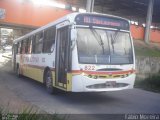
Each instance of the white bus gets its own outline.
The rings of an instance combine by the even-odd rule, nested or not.
[[[90,92],[111,91],[115,91],[134,88],[133,87],[135,79],[135,59],[134,48],[132,39],[130,31],[130,25],[128,20],[120,17],[109,15],[100,14],[92,13],[71,13],[56,21],[42,27],[13,41],[13,55],[12,59],[13,67],[16,72],[18,76],[23,75],[38,81],[45,84],[48,92],[52,93],[56,92],[56,88],[66,91],[75,92]]]

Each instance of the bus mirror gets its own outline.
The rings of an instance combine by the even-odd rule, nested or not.
[[[76,29],[71,29],[71,41],[72,41],[71,45],[72,43],[71,48],[73,49],[75,45],[77,37],[77,33]]]

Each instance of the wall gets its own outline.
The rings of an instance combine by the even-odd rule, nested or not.
[[[144,40],[144,35],[145,31],[144,27],[141,26],[131,25],[131,31],[132,35],[135,40],[137,39],[138,40]],[[151,33],[150,38],[151,42],[153,42],[160,43],[160,30],[151,30]]]
[[[151,30],[151,35],[150,39],[151,37],[151,42],[155,42],[160,43],[160,30]]]
[[[135,79],[144,79],[150,76],[155,74],[160,73],[160,57],[150,57],[136,56],[136,70],[137,78]]]
[[[143,40],[144,38],[144,28],[139,26],[133,25],[131,25],[130,30],[131,28],[131,32],[133,39]]]

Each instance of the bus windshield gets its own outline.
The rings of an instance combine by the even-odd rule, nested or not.
[[[131,40],[129,32],[124,32],[116,30],[108,30],[92,28],[77,28],[77,38],[79,63],[86,64],[132,64],[133,62],[133,54],[132,49]]]

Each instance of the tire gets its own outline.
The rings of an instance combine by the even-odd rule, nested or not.
[[[17,65],[16,72],[17,76],[20,77],[21,77],[19,65]]]
[[[45,83],[46,89],[48,93],[53,94],[54,93],[53,88],[53,83],[52,74],[50,70],[47,70],[45,74],[45,78],[44,76],[45,80]]]

